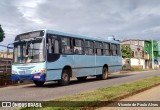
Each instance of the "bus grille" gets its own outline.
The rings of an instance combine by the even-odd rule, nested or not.
[[[32,70],[27,70],[25,71],[19,71],[19,74],[31,74]]]

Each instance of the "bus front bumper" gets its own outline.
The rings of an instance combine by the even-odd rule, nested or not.
[[[45,76],[47,75],[43,73],[39,73],[35,74],[27,74],[25,75],[13,74],[11,76],[12,81],[45,81]]]

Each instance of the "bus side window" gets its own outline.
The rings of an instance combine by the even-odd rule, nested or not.
[[[85,54],[89,55],[93,55],[94,53],[94,45],[93,41],[87,41],[86,39],[85,44]]]
[[[59,53],[59,44],[58,40],[55,40],[54,45],[54,53]]]
[[[104,47],[103,45],[104,49],[103,51],[104,55],[109,56],[110,54],[110,49],[109,51],[110,47],[108,43],[104,43]]]
[[[117,52],[118,56],[121,56],[121,47],[118,43],[117,48]]]
[[[83,54],[83,40],[78,39],[74,39],[74,54]]]
[[[66,38],[62,37],[61,41],[62,39],[61,43],[62,41],[62,53],[65,54],[72,54],[73,52],[71,46],[71,39],[70,38]]]
[[[111,57],[113,54],[112,48],[112,44],[109,44],[109,53]]]
[[[50,54],[55,53],[59,53],[59,41],[54,38],[51,38],[51,37],[47,39],[47,52]]]
[[[103,50],[102,52],[103,48],[102,43],[100,42],[95,42],[95,50],[97,55],[103,55]]]
[[[111,44],[112,46],[112,52],[113,56],[116,56],[118,54],[117,49],[117,45],[115,44]]]
[[[52,45],[51,41],[52,43],[51,38],[46,39],[48,40],[47,45],[48,48],[47,49],[48,53],[52,53]]]
[[[121,47],[118,43],[117,45],[117,55],[120,56],[121,56]],[[132,53],[133,55],[133,52]]]

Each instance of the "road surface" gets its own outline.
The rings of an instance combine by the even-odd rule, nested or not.
[[[156,75],[160,75],[160,71],[158,70],[154,71],[140,72],[117,74],[112,75],[106,80],[98,80],[94,77],[95,78],[90,78],[88,79],[84,82],[80,82],[76,80],[72,80],[69,86],[58,86],[58,84],[53,82],[54,83],[45,84],[44,87],[37,87],[33,84],[24,85],[18,86],[11,86],[3,88],[0,88],[0,101],[46,101],[56,99],[62,97],[86,92],[94,90],[100,88],[102,88],[110,86],[122,84],[145,78],[148,77]]]

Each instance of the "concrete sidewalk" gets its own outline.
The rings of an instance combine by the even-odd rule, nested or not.
[[[160,86],[156,86],[158,87],[155,87],[145,91],[132,96],[121,100],[119,101],[160,101]],[[160,110],[160,107],[103,107],[98,109],[96,110]]]

